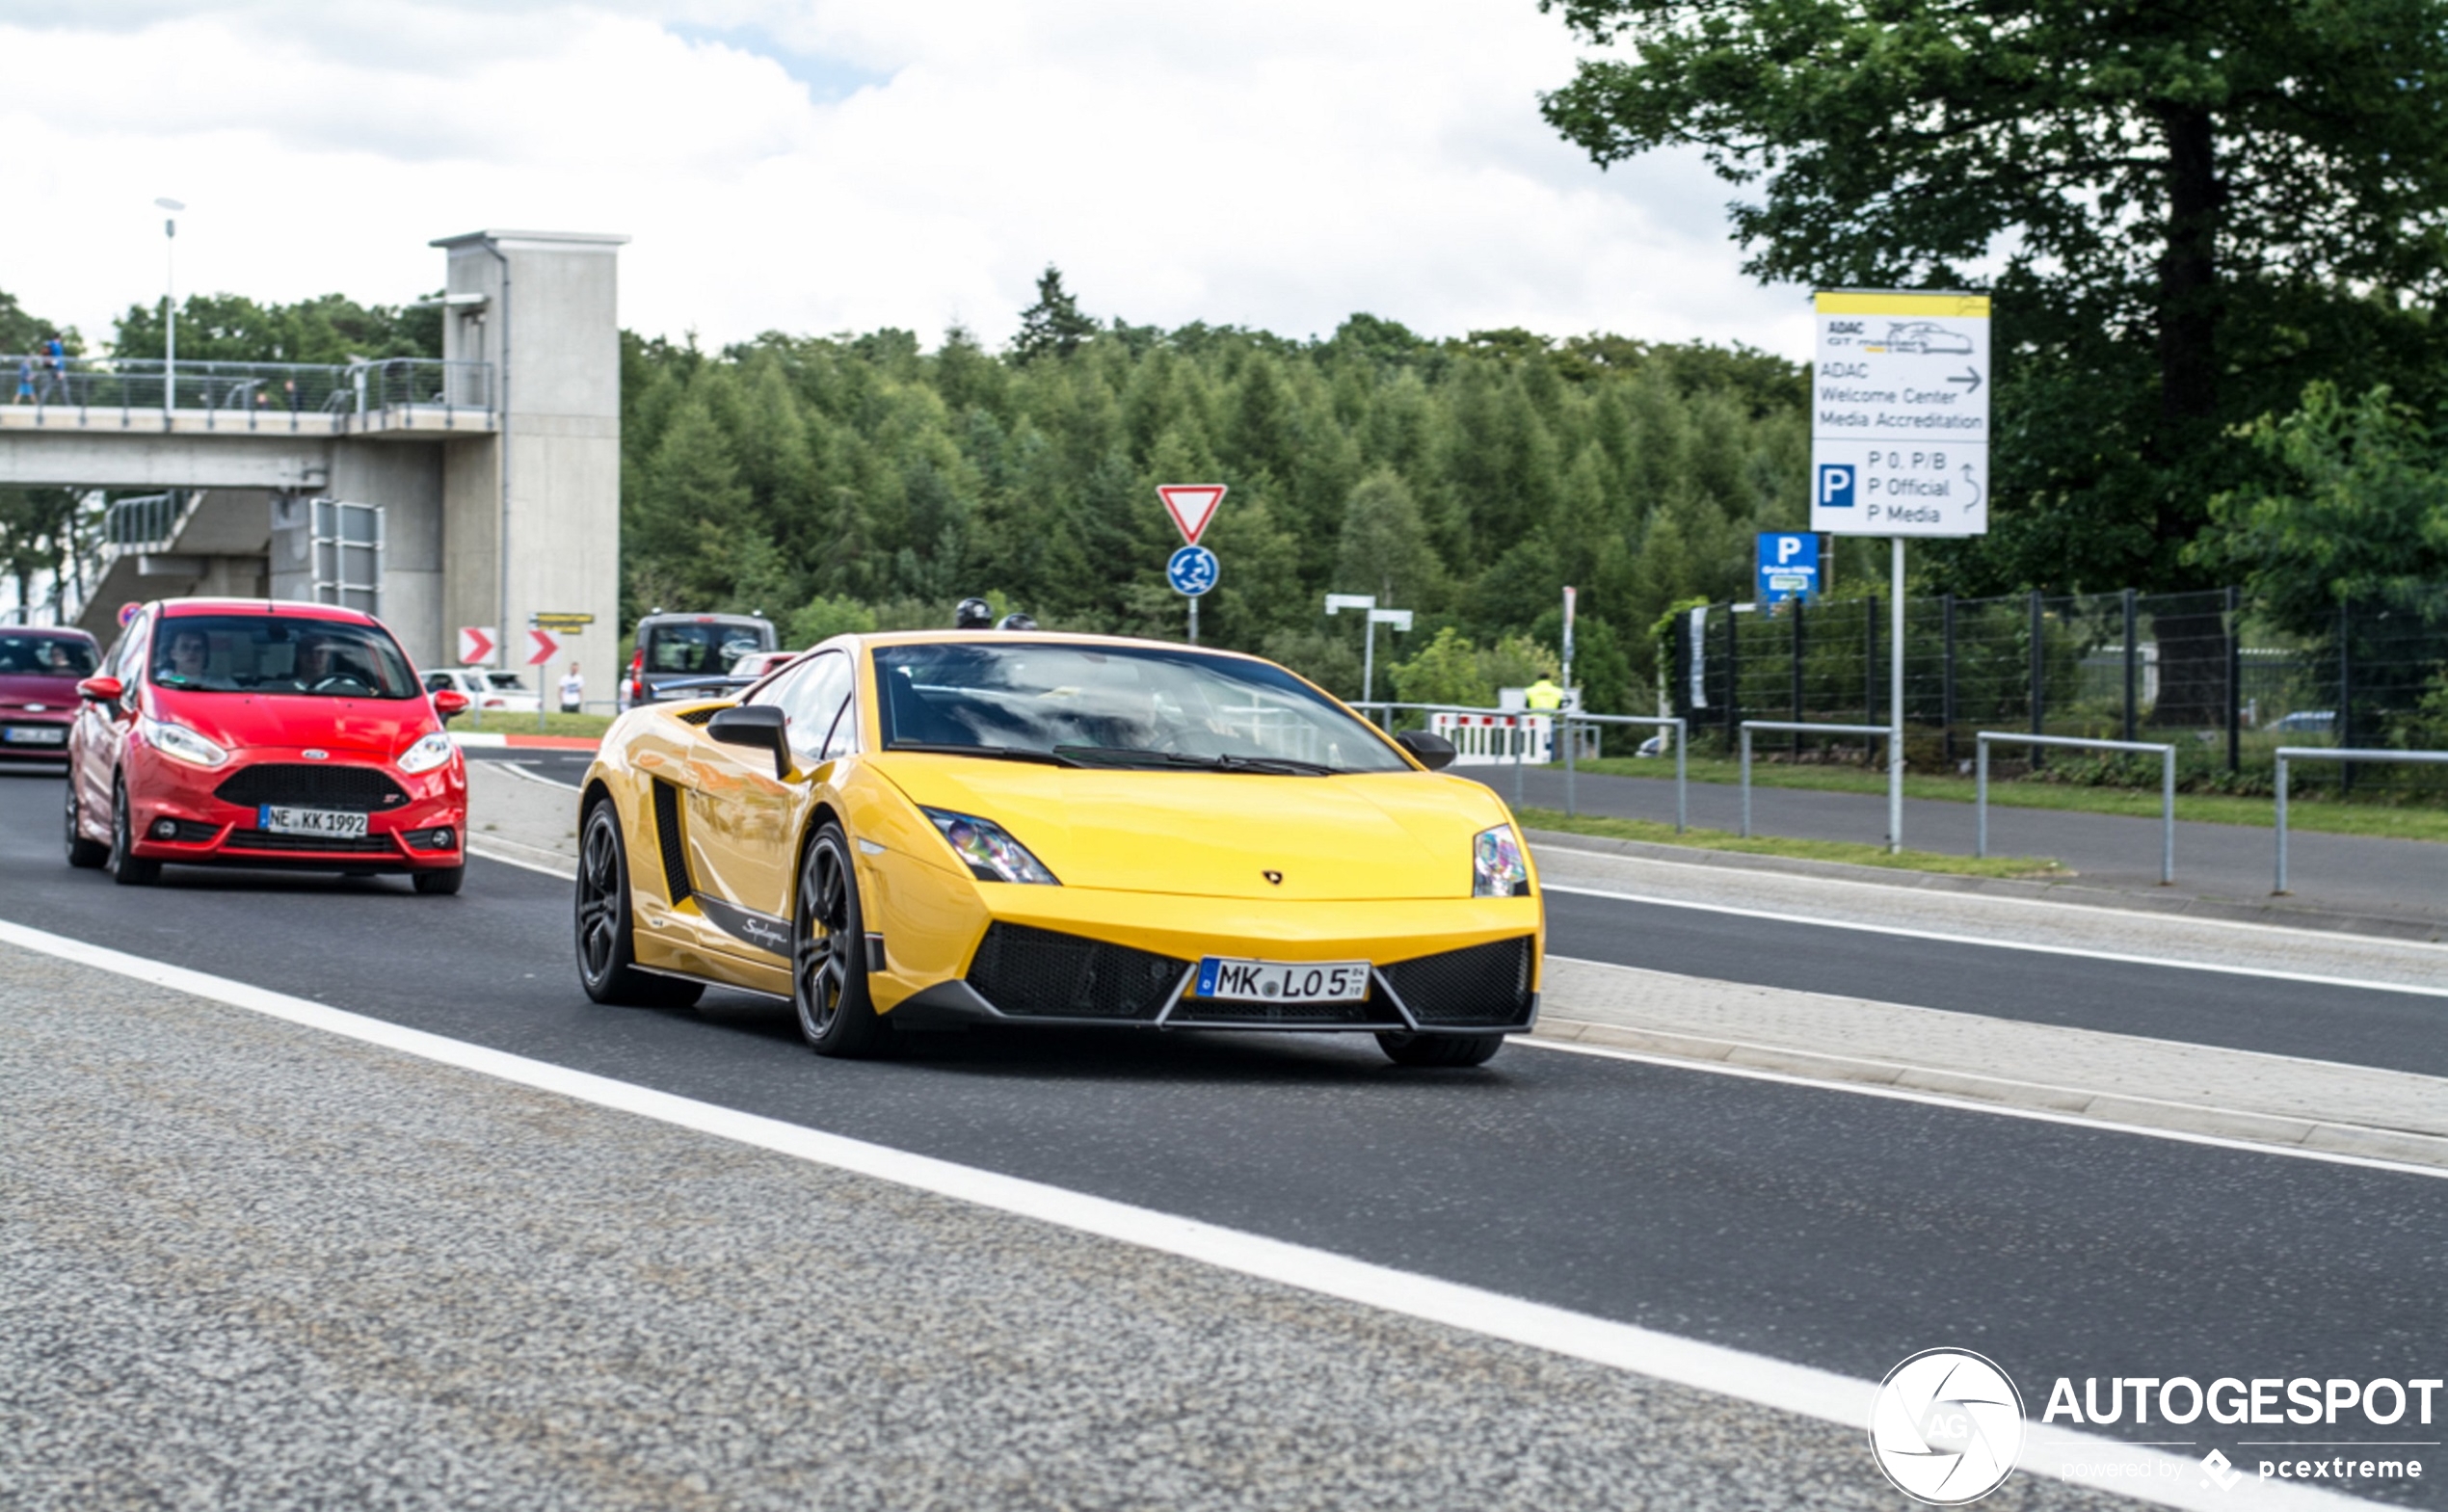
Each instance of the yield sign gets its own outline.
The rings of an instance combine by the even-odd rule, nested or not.
[[[494,627],[473,626],[461,626],[458,631],[458,659],[461,665],[479,665],[492,661],[497,649],[498,633]]]
[[[1157,491],[1186,544],[1196,546],[1228,490],[1225,485],[1169,485],[1158,487]]]
[[[531,652],[526,663],[531,666],[541,666],[548,662],[558,654],[561,649],[558,635],[554,632],[531,627],[528,631]]]

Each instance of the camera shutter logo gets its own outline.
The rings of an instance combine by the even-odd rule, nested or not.
[[[2012,1472],[2022,1444],[2025,1421],[2020,1393],[1994,1363],[1969,1350],[1934,1349],[1912,1355],[1888,1373],[1875,1396],[1868,1437],[1875,1460],[1891,1483],[1910,1498],[1933,1505],[1958,1505],[1978,1500],[1999,1487]]]

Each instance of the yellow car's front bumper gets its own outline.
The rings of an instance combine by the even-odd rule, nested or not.
[[[1544,931],[1536,898],[1320,902],[1210,898],[1077,888],[981,883],[938,892],[923,923],[899,907],[891,911],[901,933],[883,942],[886,969],[876,980],[878,1005],[905,1024],[993,1021],[1189,1027],[1520,1033],[1534,1022]],[[1348,1004],[1287,1004],[1209,1000],[1196,994],[1196,967],[1208,956],[1291,962],[1368,961],[1373,968],[1367,1000]]]

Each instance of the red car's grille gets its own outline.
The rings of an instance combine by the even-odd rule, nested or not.
[[[226,803],[252,808],[266,805],[372,812],[398,807],[409,802],[409,794],[382,769],[368,766],[314,763],[262,763],[244,768],[220,784],[215,795]]]

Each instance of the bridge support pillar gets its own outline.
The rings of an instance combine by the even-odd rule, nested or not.
[[[619,618],[620,375],[616,252],[625,236],[489,229],[437,241],[449,253],[444,358],[491,362],[499,376],[500,435],[446,442],[441,461],[441,630],[466,624],[499,626],[512,667],[524,666],[528,618],[537,613],[592,613],[596,623],[535,678],[548,697],[567,660],[580,661],[590,702],[611,699],[618,676]]]

